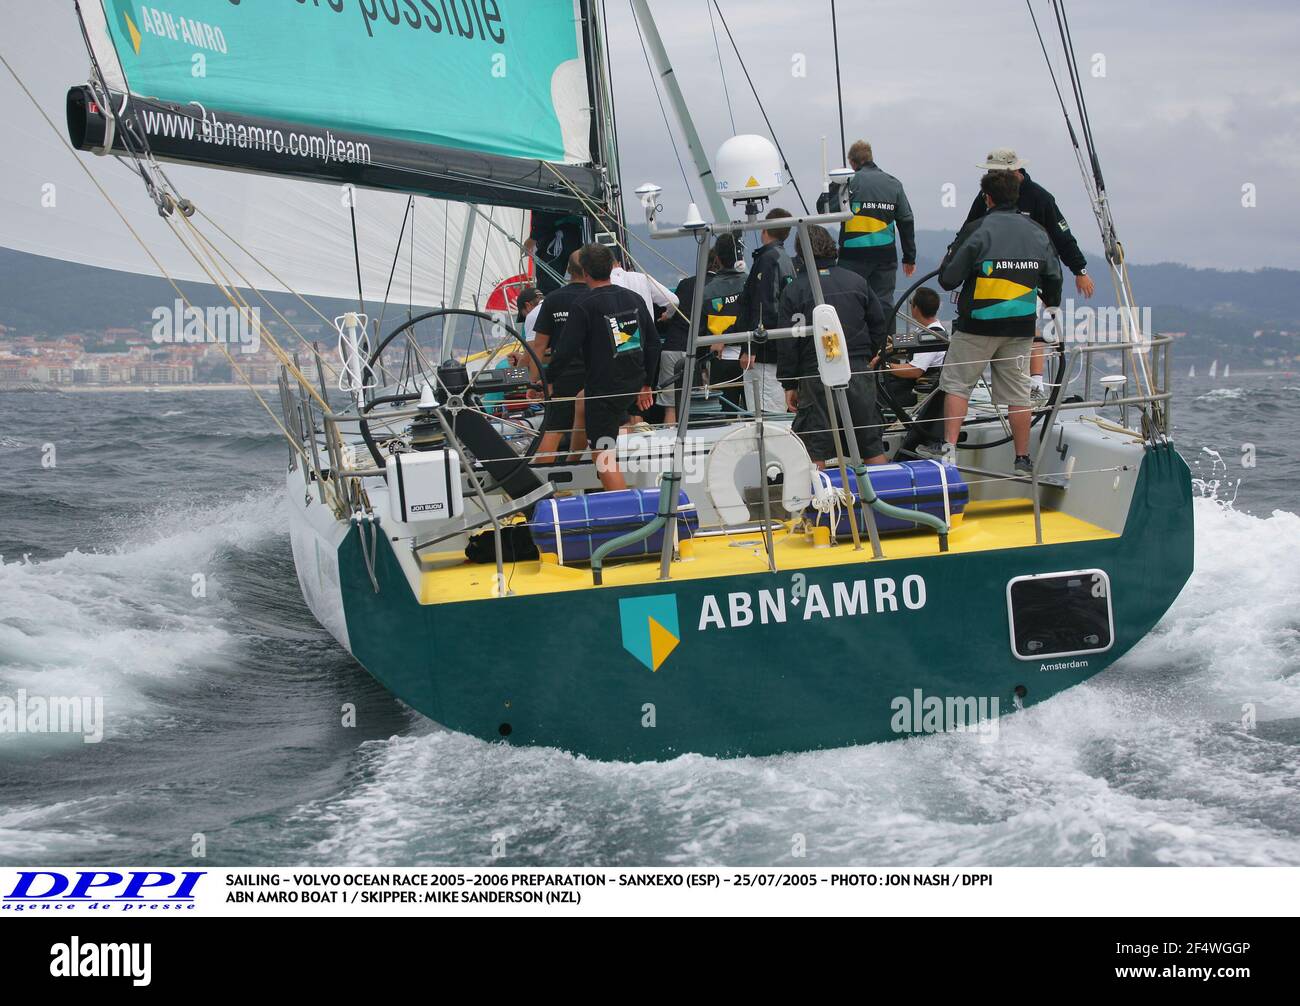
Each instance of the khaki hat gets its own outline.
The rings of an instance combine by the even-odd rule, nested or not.
[[[1028,162],[1019,158],[1014,150],[1010,148],[996,148],[989,153],[986,161],[977,166],[986,171],[1003,170],[1009,170],[1013,171],[1022,169],[1027,166]]]

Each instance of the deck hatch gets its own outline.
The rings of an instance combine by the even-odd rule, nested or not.
[[[1017,658],[1026,661],[1106,652],[1114,643],[1114,629],[1110,579],[1104,570],[1088,569],[1017,577],[1008,582],[1007,591],[1011,649]]]

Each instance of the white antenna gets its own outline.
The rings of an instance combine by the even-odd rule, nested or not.
[[[367,315],[350,312],[334,319],[334,324],[338,334],[338,351],[342,366],[339,376],[339,389],[357,400],[366,390],[377,386],[376,377],[369,364],[370,346],[368,331],[369,320]]]

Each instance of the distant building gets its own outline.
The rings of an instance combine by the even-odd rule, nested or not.
[[[30,362],[18,357],[10,356],[0,356],[0,384],[20,383],[32,380]]]

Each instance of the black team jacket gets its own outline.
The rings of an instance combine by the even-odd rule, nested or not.
[[[834,260],[819,259],[816,264],[825,302],[836,309],[843,327],[850,357],[869,360],[883,349],[890,332],[885,310],[865,279],[854,271],[836,265]],[[810,336],[801,338],[780,340],[778,344],[778,378],[786,390],[796,390],[800,378],[817,377],[818,369],[815,347]],[[804,269],[786,286],[779,303],[779,327],[789,327],[797,323],[811,327],[815,303],[810,280]]]
[[[1048,233],[1054,248],[1062,263],[1076,276],[1086,269],[1087,261],[1053,195],[1041,185],[1031,179],[1027,172],[1022,172],[1023,176],[1017,210],[1040,225]],[[988,211],[984,196],[981,192],[976,198],[967,219],[968,224],[984,217]]]

